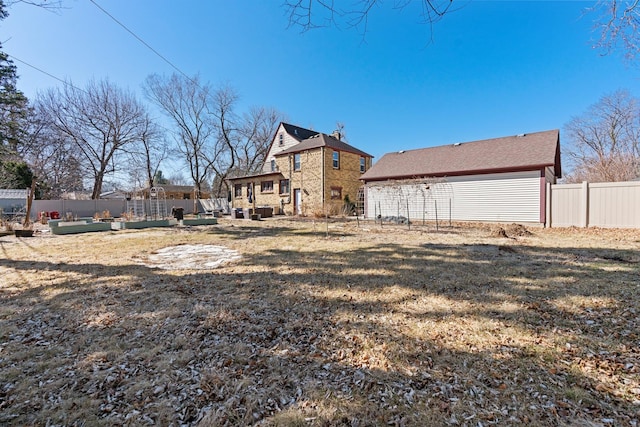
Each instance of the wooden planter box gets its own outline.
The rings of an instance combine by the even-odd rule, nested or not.
[[[16,237],[33,237],[34,231],[35,230],[31,230],[19,229],[18,230],[14,230],[14,233]]]

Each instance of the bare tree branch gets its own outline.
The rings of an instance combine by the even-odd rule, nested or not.
[[[90,82],[83,91],[70,84],[61,89],[53,89],[39,96],[37,100],[39,110],[48,112],[48,124],[72,143],[84,167],[91,173],[93,180],[92,199],[99,198],[105,177],[122,167],[122,163],[118,161],[120,155],[125,153],[125,149],[140,140],[144,128],[147,115],[145,108],[131,93],[122,90],[105,80],[98,82]]]
[[[334,26],[339,28],[343,26],[350,28],[359,28],[363,35],[367,33],[371,13],[375,7],[382,7],[382,0],[354,0],[350,2],[336,2],[332,0],[286,0],[284,6],[290,27],[299,27],[303,32],[317,28]],[[419,0],[421,9],[419,13],[423,23],[430,25],[437,23],[447,14],[457,10],[469,1],[457,1],[455,8],[453,0]],[[402,10],[416,3],[409,0],[396,0],[393,4],[393,9]]]
[[[596,5],[588,10],[590,12],[600,13],[593,30],[599,34],[599,39],[594,43],[594,47],[599,49],[605,54],[609,54],[614,51],[620,49],[622,50],[626,59],[634,63],[640,51],[640,9],[639,11],[640,0],[599,0]]]
[[[611,94],[603,96],[598,102],[590,107],[583,115],[573,118],[565,127],[568,144],[565,152],[572,164],[572,170],[567,177],[567,182],[578,182],[582,181],[601,182],[628,181],[640,175],[640,101],[632,96],[626,91],[618,91]]]

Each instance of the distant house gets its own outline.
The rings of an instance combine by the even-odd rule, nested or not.
[[[107,199],[114,200],[112,199],[123,200],[130,196],[125,192],[118,190],[112,190],[114,191],[109,191],[101,193],[99,198],[102,199]]]
[[[355,202],[361,185],[360,176],[371,167],[372,156],[341,140],[340,135],[336,133],[329,135],[281,122],[274,136],[260,173],[228,179],[232,190],[232,207],[237,208],[270,207],[276,213],[303,215],[323,213],[336,213],[343,207],[345,195]]]
[[[370,218],[402,216],[412,220],[429,219],[465,221],[511,222],[545,224],[547,184],[554,184],[561,174],[559,130],[541,132],[413,150],[395,152],[386,154],[360,178],[365,182],[365,215]]]
[[[152,194],[151,189],[154,188],[164,190],[164,195],[167,200],[182,200],[204,198],[211,198],[211,192],[204,190],[197,195],[196,195],[194,186],[172,185],[168,184],[166,185],[158,185],[154,187],[147,187],[141,190],[142,193],[147,200],[151,196],[156,197],[156,194]],[[160,193],[157,197],[163,197]],[[134,198],[136,195],[134,192]]]

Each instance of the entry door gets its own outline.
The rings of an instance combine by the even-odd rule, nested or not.
[[[301,190],[299,189],[295,189],[293,190],[294,194],[294,210],[297,216],[302,214],[302,208],[301,210],[302,203],[302,199]]]

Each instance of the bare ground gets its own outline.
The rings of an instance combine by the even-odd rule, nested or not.
[[[121,231],[64,236],[38,235],[33,238],[0,237],[0,425],[173,425],[396,426],[459,425],[637,426],[640,419],[640,268],[640,230],[529,229],[517,226],[458,225],[448,228],[393,226],[370,223],[274,220],[258,222],[223,220],[219,226]]]

